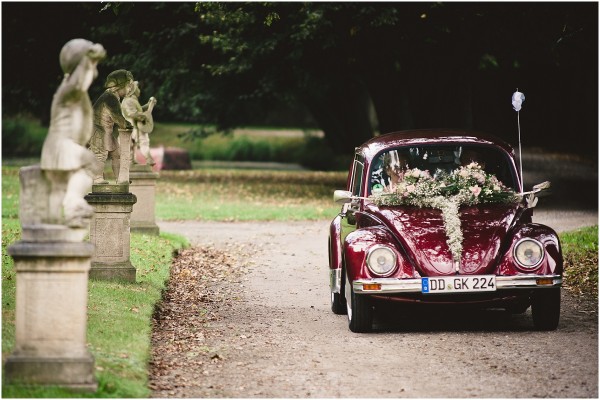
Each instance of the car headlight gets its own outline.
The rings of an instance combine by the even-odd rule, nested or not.
[[[544,249],[541,243],[536,240],[528,238],[519,240],[513,250],[514,257],[517,263],[523,268],[532,269],[538,266],[542,261],[544,257]]]
[[[392,273],[396,266],[397,257],[395,252],[389,247],[380,245],[381,246],[375,246],[369,249],[367,256],[367,265],[370,271],[377,275],[384,276],[390,275]]]

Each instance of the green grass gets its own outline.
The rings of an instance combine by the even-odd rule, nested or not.
[[[331,219],[340,211],[340,206],[332,202],[333,190],[345,188],[346,174],[341,172],[229,170],[210,169],[209,170],[175,171],[162,171],[157,184],[157,196],[156,215],[158,219],[171,220],[183,219],[232,221],[237,220],[308,220]]]
[[[597,299],[598,291],[598,226],[579,229],[571,232],[567,232],[560,235],[561,242],[563,249],[565,272],[564,276],[565,282],[565,286],[577,294],[582,295],[587,295]]]

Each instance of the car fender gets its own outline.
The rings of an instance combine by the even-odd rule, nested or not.
[[[342,268],[342,260],[341,237],[341,216],[337,215],[333,220],[330,225],[329,234],[329,269],[337,269]]]
[[[353,281],[360,278],[371,278],[365,262],[366,252],[372,246],[378,244],[389,244],[393,248],[396,240],[388,229],[381,226],[370,226],[370,227],[359,229],[349,234],[344,241],[344,260],[347,273],[350,280]]]
[[[342,231],[341,230],[341,222],[342,216],[338,215],[333,220],[330,225],[328,244],[329,265],[330,289],[335,293],[339,293],[341,289],[341,286],[343,259],[341,240]]]
[[[498,266],[498,275],[510,275],[526,273],[533,273],[541,275],[562,275],[563,271],[563,260],[560,242],[558,235],[553,229],[545,225],[534,223],[526,223],[516,227],[507,242],[504,248],[504,254]],[[518,267],[513,255],[513,250],[518,241],[525,238],[529,238],[534,239],[540,242],[544,248],[545,252],[544,259],[534,270],[528,271]]]

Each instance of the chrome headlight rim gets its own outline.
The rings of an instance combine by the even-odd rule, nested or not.
[[[518,266],[526,270],[533,270],[537,268],[543,261],[545,257],[545,251],[544,247],[541,242],[535,239],[527,237],[528,238],[523,238],[517,241],[513,247],[513,258]],[[530,242],[533,243],[539,247],[540,252],[540,256],[538,261],[534,264],[527,264],[520,260],[517,254],[518,248],[526,242]]]
[[[379,244],[381,245],[375,245],[369,248],[367,252],[366,259],[366,263],[367,267],[371,273],[380,277],[388,277],[394,273],[397,269],[398,256],[396,252],[391,246],[385,245]],[[388,251],[392,258],[392,261],[390,262],[391,266],[387,272],[380,272],[374,269],[371,265],[371,258],[376,251],[382,251],[380,250]]]

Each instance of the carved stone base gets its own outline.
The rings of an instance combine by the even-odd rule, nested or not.
[[[99,262],[92,262],[89,275],[90,279],[114,281],[136,282],[136,268],[129,261],[121,263],[115,263],[111,264]]]
[[[91,278],[95,279],[134,282],[136,277],[135,268],[130,261],[130,219],[133,206],[137,200],[135,195],[131,193],[124,193],[123,185],[94,185],[93,190],[100,186],[101,192],[93,192],[84,197],[95,211],[90,224],[90,241],[95,247],[90,274]],[[114,187],[116,191],[109,191],[110,187]]]
[[[131,231],[137,233],[147,235],[155,236],[159,236],[160,234],[160,229],[159,227],[156,223],[152,224],[147,224],[143,222],[136,222],[132,221],[131,224]]]
[[[94,374],[94,359],[90,354],[86,357],[76,358],[18,356],[13,354],[8,357],[5,366],[5,379],[12,383],[60,386],[85,391],[95,392],[98,386]]]
[[[47,385],[56,385],[95,391],[97,386],[94,376],[94,360],[86,346],[87,325],[88,274],[93,247],[90,243],[62,242],[43,242],[19,241],[8,247],[8,252],[15,260],[16,287],[15,346],[5,365],[5,377],[8,383]],[[29,226],[31,237],[43,238],[57,231],[53,225],[37,227]]]

